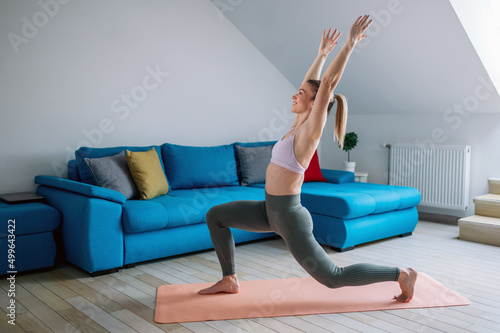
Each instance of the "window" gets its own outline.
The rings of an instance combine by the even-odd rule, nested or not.
[[[500,0],[450,0],[455,11],[470,39],[484,66],[499,93],[500,93],[500,19]]]

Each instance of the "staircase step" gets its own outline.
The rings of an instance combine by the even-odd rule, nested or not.
[[[489,187],[489,193],[494,194],[500,194],[500,179],[498,178],[490,178],[488,179]]]
[[[478,215],[493,217],[500,217],[500,194],[487,194],[474,198],[475,210],[475,214]]]
[[[477,215],[473,215],[465,218],[463,218],[458,221],[459,227],[459,238],[463,240],[473,241],[485,244],[500,246],[500,218],[495,218]]]

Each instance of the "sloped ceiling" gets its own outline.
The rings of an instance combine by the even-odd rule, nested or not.
[[[402,113],[444,114],[457,105],[463,105],[471,112],[483,113],[500,112],[500,98],[448,0],[261,0],[242,0],[238,1],[213,1],[214,6],[230,20],[295,87],[299,86],[307,69],[315,58],[323,29],[331,26],[343,32],[340,42],[331,54],[327,64],[331,61],[345,39],[352,23],[360,15],[369,14],[373,20],[364,42],[358,44],[356,52],[352,56],[337,91],[347,96],[350,110],[353,114]]]

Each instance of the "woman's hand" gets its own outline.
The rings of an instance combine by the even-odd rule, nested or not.
[[[348,36],[347,41],[350,41],[354,44],[358,43],[358,42],[367,37],[367,36],[363,34],[365,30],[369,27],[372,21],[372,20],[367,21],[369,17],[370,16],[366,15],[365,16],[361,16],[356,20],[352,26]]]
[[[332,30],[332,28],[331,27],[326,35],[326,30],[323,31],[323,34],[319,49],[319,55],[324,56],[326,57],[332,50],[337,43],[337,41],[341,34],[337,29],[334,30],[332,35],[330,35]]]

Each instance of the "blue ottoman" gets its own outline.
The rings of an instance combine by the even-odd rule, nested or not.
[[[12,204],[8,204],[0,202],[0,275],[9,274],[8,272],[20,272],[49,267],[54,266],[56,255],[56,244],[53,233],[59,226],[61,222],[61,218],[59,212],[54,208],[39,202],[34,203]],[[9,249],[11,249],[9,258]]]
[[[302,188],[301,202],[311,213],[314,223],[313,234],[319,243],[329,246],[339,251],[351,250],[357,245],[395,236],[410,236],[418,223],[418,213],[416,207],[419,203],[421,196],[418,190],[413,188],[366,183],[351,182],[338,184],[315,182],[317,183],[305,183]]]

